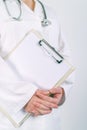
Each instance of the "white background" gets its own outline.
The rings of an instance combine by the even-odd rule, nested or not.
[[[76,76],[75,83],[74,87],[71,92],[68,99],[66,101],[62,108],[62,112],[61,110],[62,116],[61,114],[62,122],[62,130],[86,130],[87,128],[87,100],[86,102],[87,95],[86,97],[87,89],[87,0],[42,0],[44,3],[44,1],[56,10],[57,13],[61,23],[63,31],[72,51],[72,55],[74,60],[74,63],[76,67]]]

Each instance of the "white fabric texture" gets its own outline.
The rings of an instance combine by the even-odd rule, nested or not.
[[[40,32],[50,44],[60,51],[60,53],[64,56],[69,60],[70,60],[70,56],[69,51],[67,44],[64,40],[61,33],[61,29],[55,17],[55,13],[47,6],[45,7],[46,9],[47,15],[52,24],[47,27],[42,28],[41,23],[41,21],[43,17],[43,12],[41,6],[36,2],[35,8],[34,12],[22,2],[22,13],[21,20],[19,21],[14,20],[9,17],[5,9],[3,2],[1,2],[0,5],[0,105],[1,105],[11,114],[16,115],[19,111],[23,114],[27,114],[22,112],[23,108],[26,103],[27,103],[34,93],[38,88],[33,82],[29,81],[28,82],[24,81],[21,75],[16,70],[16,68],[12,68],[14,67],[8,65],[3,59],[15,46],[25,34],[25,33],[33,28],[34,29]],[[42,116],[34,117],[30,117],[20,128],[16,128],[16,130],[60,130],[60,123],[59,118],[60,108],[56,109],[58,110],[53,110],[52,114]],[[15,130],[15,129],[5,116],[1,113],[0,114],[0,129],[3,130]],[[68,94],[70,89],[71,89],[73,84],[73,79],[71,75],[61,86],[64,88],[66,96]]]

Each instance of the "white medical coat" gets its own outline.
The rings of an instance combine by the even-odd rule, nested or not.
[[[34,12],[29,9],[22,1],[22,14],[21,19],[20,21],[14,20],[9,17],[7,13],[4,5],[2,1],[0,1],[0,105],[4,107],[10,114],[11,115],[16,115],[21,112],[20,118],[22,118],[21,114],[22,115],[26,114],[27,113],[22,111],[24,106],[29,100],[38,88],[38,86],[37,86],[30,81],[26,82],[21,78],[21,76],[15,68],[7,64],[3,58],[10,52],[25,34],[25,33],[33,28],[34,29],[42,33],[45,39],[53,46],[58,50],[59,50],[62,55],[69,60],[70,60],[70,50],[69,50],[64,38],[62,35],[60,26],[57,20],[54,12],[47,6],[45,6],[47,15],[52,24],[46,27],[42,27],[41,25],[41,21],[43,18],[43,12],[41,6],[36,1],[36,6]],[[31,117],[25,121],[23,125],[19,128],[14,128],[14,127],[6,117],[1,113],[0,114],[0,130],[16,130],[14,129],[21,130],[58,130],[60,129],[59,110],[61,107],[60,108],[53,110],[51,114],[35,117]],[[71,88],[73,83],[72,76],[70,76],[61,86],[63,87],[65,91],[65,95],[67,96]],[[21,60],[20,63],[21,65]]]

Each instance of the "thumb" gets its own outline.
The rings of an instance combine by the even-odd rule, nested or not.
[[[48,91],[52,94],[61,94],[62,92],[62,88],[60,87],[56,87],[58,88],[53,88]]]

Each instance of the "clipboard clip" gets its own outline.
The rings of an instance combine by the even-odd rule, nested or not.
[[[45,39],[41,39],[38,43],[40,47],[42,47],[50,56],[51,57],[56,61],[56,63],[60,64],[64,59],[64,58],[59,52],[55,50],[55,48],[50,45]]]

